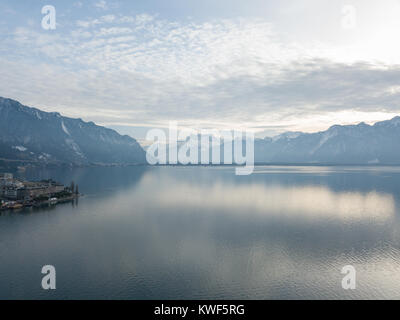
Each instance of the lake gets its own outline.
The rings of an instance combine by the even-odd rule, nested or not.
[[[73,180],[83,195],[77,203],[68,203],[41,209],[26,209],[16,212],[0,213],[0,299],[331,299],[372,298],[383,299],[400,298],[400,167],[387,167],[257,166],[251,176],[235,176],[233,167],[132,167],[98,167],[67,169],[29,170],[18,175],[31,180],[51,178],[68,185]],[[41,287],[41,267],[48,264],[55,266],[57,274],[57,289],[45,291]],[[343,290],[341,283],[342,279],[341,268],[350,264],[356,268],[356,290]]]

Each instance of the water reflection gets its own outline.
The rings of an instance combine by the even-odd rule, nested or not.
[[[8,214],[0,218],[0,298],[116,298],[123,299],[238,298],[269,299],[314,298],[400,298],[400,238],[399,197],[400,170],[360,168],[318,168],[266,167],[256,168],[256,173],[248,177],[234,176],[234,168],[172,167],[158,167],[150,168],[128,167],[124,168],[92,168],[51,172],[29,172],[30,177],[54,177],[67,184],[72,177],[86,196],[79,200],[79,206],[61,205],[34,215]],[[47,263],[55,264],[59,276],[56,292],[51,293],[40,290],[40,267]],[[347,264],[355,265],[358,274],[357,290],[351,292],[342,290],[340,268]]]
[[[296,218],[321,219],[374,219],[385,220],[393,216],[395,212],[395,204],[393,195],[375,192],[334,192],[327,187],[309,186],[296,187],[268,186],[257,184],[250,184],[237,186],[219,183],[205,188],[186,183],[173,184],[171,188],[159,190],[151,195],[160,206],[195,207],[209,210],[213,209],[235,211],[247,214],[254,213],[262,213],[268,215],[290,216]]]
[[[80,168],[36,169],[29,169],[24,172],[18,172],[17,174],[19,178],[36,181],[50,178],[69,186],[72,180],[79,185],[80,192],[89,195],[99,195],[100,193],[104,196],[108,194],[110,195],[124,188],[128,189],[137,185],[148,168],[144,166],[134,166],[130,167],[102,167]]]

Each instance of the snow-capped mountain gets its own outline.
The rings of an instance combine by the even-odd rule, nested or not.
[[[258,139],[255,143],[255,161],[259,163],[319,163],[342,164],[400,164],[400,117],[396,117],[390,120],[375,123],[374,125],[370,125],[363,123],[356,125],[334,125],[327,130],[322,132],[313,133],[289,132],[272,138]]]
[[[91,164],[141,164],[146,163],[145,152],[135,139],[128,136],[122,136],[115,131],[83,120],[64,117],[57,113],[44,112],[38,109],[24,106],[17,101],[0,97],[0,159],[15,159],[47,163],[84,165]],[[400,116],[395,118],[370,125],[363,123],[356,125],[334,125],[325,131],[315,133],[287,132],[271,138],[255,139],[255,163],[310,163],[333,164],[400,164]],[[224,152],[221,148],[221,159]]]
[[[145,153],[136,140],[128,136],[122,136],[114,130],[99,126],[91,122],[84,122],[83,120],[64,117],[57,113],[44,112],[38,109],[24,106],[17,101],[0,97],[0,158],[34,161],[49,163],[62,163],[78,165],[97,164],[134,164],[145,163]]]

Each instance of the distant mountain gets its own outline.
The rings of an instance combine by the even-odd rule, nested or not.
[[[25,106],[16,101],[0,97],[0,160],[7,159],[38,162],[48,164],[66,164],[79,165],[98,164],[102,165],[117,164],[146,164],[145,152],[136,140],[126,135],[122,136],[115,131],[83,120],[64,117],[57,113],[44,112],[38,109]],[[329,164],[400,164],[400,116],[395,118],[370,125],[363,123],[356,125],[335,125],[324,131],[315,133],[287,132],[274,137],[255,140],[255,163],[277,163],[304,164],[308,163]],[[221,159],[223,161],[223,145],[220,146]],[[210,149],[210,162],[213,151]]]
[[[400,165],[400,116],[395,118],[370,125],[363,123],[356,125],[334,125],[325,131],[314,133],[288,132],[272,137],[261,139],[255,139],[254,148],[254,159],[256,164],[360,164],[371,164]],[[222,145],[211,146],[209,151],[208,162],[211,163],[212,154],[216,153],[220,154],[221,163],[224,163],[224,148],[235,150],[232,141],[228,142],[221,140]],[[202,146],[198,146],[198,152],[197,163],[200,163]],[[245,155],[245,141],[243,141],[241,154]],[[181,142],[177,145],[179,150],[185,142]],[[167,144],[166,152],[168,160],[169,149]],[[178,152],[174,149],[174,153]]]
[[[38,109],[25,106],[16,101],[0,97],[0,158],[7,159],[14,159],[47,163],[80,165],[97,164],[138,164],[145,163],[145,153],[136,140],[126,135],[122,136],[114,130],[99,126],[91,122],[84,122],[83,120],[64,117],[57,113],[44,112]]]
[[[374,125],[370,125],[363,123],[356,125],[334,125],[325,131],[316,133],[288,132],[272,138],[257,139],[255,143],[255,163],[318,163],[341,164],[400,164],[400,117],[396,117],[390,120],[375,123]]]

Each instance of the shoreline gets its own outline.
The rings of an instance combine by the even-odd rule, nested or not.
[[[42,201],[32,201],[26,202],[16,201],[12,201],[8,200],[9,202],[13,202],[13,204],[9,206],[1,207],[0,208],[0,212],[11,211],[13,211],[32,207],[33,208],[39,208],[47,206],[55,206],[58,204],[69,202],[73,201],[79,198],[83,194],[75,194],[68,197],[58,198],[51,199]]]

